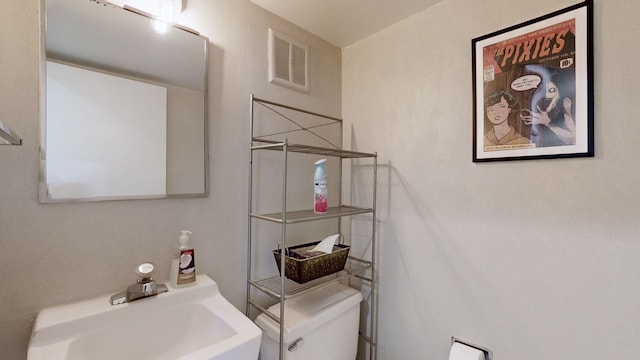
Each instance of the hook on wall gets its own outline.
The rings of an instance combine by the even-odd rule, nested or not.
[[[1,121],[0,122],[0,145],[22,145],[22,139],[17,135],[7,126]]]

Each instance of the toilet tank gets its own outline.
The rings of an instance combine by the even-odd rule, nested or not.
[[[284,360],[355,360],[357,352],[361,295],[359,291],[338,283],[333,283],[285,301]],[[279,324],[262,313],[254,320],[263,331],[260,354],[260,360],[279,360]],[[280,303],[269,307],[269,311],[278,316],[280,312]]]

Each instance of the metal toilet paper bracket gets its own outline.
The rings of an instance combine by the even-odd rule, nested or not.
[[[475,348],[483,352],[484,352],[486,360],[493,360],[493,352],[489,349],[485,347],[457,338],[453,335],[451,338],[451,345],[452,345],[456,342]]]

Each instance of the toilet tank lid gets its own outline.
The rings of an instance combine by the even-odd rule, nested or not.
[[[333,283],[285,301],[285,325],[284,342],[288,343],[305,335],[324,324],[338,317],[362,301],[362,294],[356,289],[337,283]],[[256,318],[256,324],[263,329],[270,338],[279,341],[279,324],[262,314]],[[280,313],[280,304],[278,303],[268,309],[278,317]]]

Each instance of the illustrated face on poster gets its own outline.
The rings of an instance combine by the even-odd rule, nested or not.
[[[534,157],[554,155],[572,155],[589,152],[591,128],[588,107],[587,45],[586,36],[587,20],[586,11],[583,7],[509,30],[474,40],[474,133],[474,161]]]

